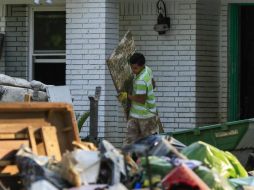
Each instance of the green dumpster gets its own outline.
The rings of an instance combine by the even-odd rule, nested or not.
[[[184,144],[187,145],[197,141],[203,141],[216,147],[222,150],[234,150],[239,149],[254,148],[254,119],[245,119],[247,120],[242,120],[213,125],[205,126],[186,130],[167,133],[166,135],[172,136]]]
[[[249,153],[253,152],[254,148],[254,119],[249,119],[241,120],[206,126],[180,131],[165,133],[166,136],[172,136],[184,144],[189,145],[194,142],[198,141],[202,141],[214,146],[222,150],[229,151],[236,155],[241,163],[245,164],[247,160]]]

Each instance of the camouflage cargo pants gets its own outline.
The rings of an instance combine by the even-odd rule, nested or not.
[[[156,117],[149,118],[145,119],[139,119],[130,117],[127,123],[127,134],[125,142],[125,144],[129,144],[132,143],[140,138],[141,138],[154,134],[158,134],[159,132],[159,128],[156,121]]]

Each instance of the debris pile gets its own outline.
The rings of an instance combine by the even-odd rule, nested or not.
[[[64,189],[75,190],[124,190],[133,189],[180,190],[184,189],[189,190],[230,190],[243,189],[248,187],[253,187],[254,178],[248,175],[246,171],[232,154],[221,151],[211,145],[201,142],[197,142],[187,147],[173,138],[169,139],[159,135],[152,135],[139,140],[132,144],[124,146],[120,149],[115,148],[110,142],[103,139],[97,148],[93,143],[73,141],[74,150],[70,151],[66,151],[62,156],[62,160],[58,161],[53,157],[37,155],[26,145],[22,145],[16,154],[16,161],[19,171],[18,175],[23,189],[35,190],[39,189],[56,190]]]
[[[12,77],[2,74],[0,74],[0,101],[3,102],[23,102],[25,98],[25,95],[31,95],[33,100],[36,101],[47,101],[48,97],[47,98],[46,87],[48,86],[38,81],[34,80],[30,82],[24,79]]]
[[[73,110],[71,105],[65,103],[31,102],[29,103],[0,103],[0,142],[1,146],[0,151],[0,189],[35,190],[39,189],[44,190],[128,190],[136,189],[163,190],[234,190],[252,188],[254,187],[254,179],[251,175],[252,171],[248,173],[235,156],[228,152],[222,151],[206,143],[199,141],[187,146],[172,137],[160,135],[152,135],[138,140],[132,144],[126,145],[117,150],[110,142],[103,140],[97,145],[90,142],[81,142],[78,135],[78,129]]]

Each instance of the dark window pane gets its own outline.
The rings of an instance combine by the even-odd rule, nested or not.
[[[46,84],[53,85],[65,85],[65,76],[66,64],[64,63],[43,63],[41,64],[35,64],[34,67],[34,79],[42,82]]]
[[[34,52],[38,52],[42,50],[65,50],[65,43],[66,27],[65,16],[65,12],[61,11],[47,11],[43,12],[35,12],[34,15]]]

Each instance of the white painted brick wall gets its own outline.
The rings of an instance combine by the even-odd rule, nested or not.
[[[227,57],[228,51],[227,52],[228,46],[228,39],[227,41],[228,35],[228,31],[227,33],[228,27],[228,4],[227,0],[223,0],[221,3],[220,18],[220,92],[219,97],[220,103],[219,101],[220,108],[219,106],[220,114],[220,122],[225,122],[227,121],[228,99],[228,61]]]
[[[196,77],[196,95],[197,101],[196,105],[197,119],[197,125],[200,126],[217,123],[219,122],[219,116],[218,112],[219,104],[219,53],[219,16],[220,0],[214,0],[212,4],[210,0],[197,0],[197,34],[196,38],[197,42],[196,49],[197,58]]]
[[[23,78],[28,79],[28,74],[27,70],[28,66],[28,28],[29,30],[28,23],[28,7],[24,5],[8,5],[7,7],[6,18],[6,24],[5,51],[5,74],[9,75],[10,76]]]
[[[70,87],[74,100],[75,109],[77,113],[82,113],[89,110],[90,103],[88,99],[88,95],[94,95],[94,93],[96,86],[102,86],[102,91],[99,103],[99,137],[104,137],[108,139],[113,143],[117,143],[117,137],[122,136],[118,134],[117,118],[118,106],[115,96],[115,91],[106,63],[106,59],[116,46],[118,42],[118,20],[118,5],[117,0],[99,0],[95,1],[79,0],[66,0],[66,7],[67,28],[66,51],[67,69],[66,73],[67,83]],[[87,136],[89,128],[89,120],[85,125],[82,130],[81,136]]]
[[[1,34],[5,34],[5,9],[7,7],[0,2],[0,32]],[[5,73],[5,66],[4,53],[4,49],[2,49],[2,51],[0,53],[1,57],[0,58],[0,73]]]
[[[196,43],[196,25],[195,27],[196,19],[196,0],[165,0],[168,15],[171,19],[171,30],[164,35],[159,35],[153,29],[154,24],[157,22],[156,1],[152,0],[139,1],[133,0],[120,0],[120,38],[128,30],[132,31],[138,51],[144,53],[147,61],[147,65],[152,68],[157,85],[156,92],[157,104],[160,116],[166,131],[188,128],[194,127],[196,123],[195,119],[196,115],[195,102],[195,96],[196,90],[195,83],[196,67],[195,63],[196,55],[195,49]],[[122,126],[126,128],[126,124]]]

